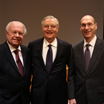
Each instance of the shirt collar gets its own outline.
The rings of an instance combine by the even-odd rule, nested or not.
[[[89,43],[85,41],[87,40],[84,39],[84,47],[86,47],[86,44],[90,44],[93,48],[95,45],[95,41],[96,43],[97,36],[95,34],[95,36]]]
[[[7,40],[7,43],[11,51],[12,52],[16,50],[16,48],[15,48],[10,44],[9,44]],[[21,47],[20,46],[17,48],[20,52],[21,51]]]
[[[57,47],[57,39],[55,38],[53,42],[51,44],[53,47]],[[44,38],[44,44],[46,48],[50,43]]]

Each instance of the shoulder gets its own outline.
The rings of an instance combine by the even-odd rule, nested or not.
[[[34,40],[29,43],[29,44],[33,45],[31,44],[37,44],[43,41],[44,38],[40,38],[35,40]]]
[[[103,43],[104,45],[104,40],[97,37],[96,43]]]
[[[84,43],[84,41],[82,41],[78,43],[73,46],[73,49],[75,49],[79,47],[82,47]]]
[[[30,49],[41,46],[43,43],[43,39],[45,38],[39,38],[39,39],[32,41],[28,44],[28,46]]]
[[[0,50],[5,49],[9,49],[9,47],[7,43],[8,42],[3,42],[5,43],[0,44]]]
[[[20,45],[22,51],[26,52],[30,52],[30,49],[27,47],[23,45]]]
[[[58,44],[65,46],[73,47],[71,46],[73,45],[61,39],[57,38]]]

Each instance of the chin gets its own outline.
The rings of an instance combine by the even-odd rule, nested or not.
[[[51,36],[46,37],[49,39],[50,39],[53,37]]]
[[[48,37],[49,38],[50,38],[54,35],[50,34],[46,36]]]
[[[86,38],[90,38],[92,36],[90,34],[86,34],[84,35]]]

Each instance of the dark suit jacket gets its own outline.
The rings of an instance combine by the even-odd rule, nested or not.
[[[22,55],[23,55],[24,67],[24,75],[22,78],[17,67],[14,60],[7,43],[6,41],[4,44],[0,45],[0,104],[29,104],[29,92],[30,78],[31,72],[30,74],[31,66],[31,61],[30,54],[30,50],[24,46],[21,45]]]
[[[69,99],[75,98],[77,102],[77,104],[103,104],[104,102],[104,40],[102,40],[98,38],[97,39],[92,56],[90,62],[89,67],[87,72],[85,69],[85,64],[84,57],[83,46],[84,42],[82,42],[73,47],[73,55],[71,63],[72,66],[70,67],[69,74],[69,89],[68,87],[69,91],[68,93],[69,95]]]
[[[64,41],[57,38],[58,42],[57,53],[55,60],[53,63],[52,67],[49,74],[48,73],[46,70],[46,67],[43,60],[42,56],[42,52],[43,40],[45,38],[41,38],[41,39],[36,40],[32,42],[29,44],[29,48],[30,48],[32,52],[32,56],[33,70],[33,76],[32,93],[32,104],[44,104],[45,97],[46,91],[46,89],[49,93],[49,95],[51,100],[51,104],[67,104],[67,91],[66,74],[66,64],[69,65],[69,59],[71,51],[72,45]]]

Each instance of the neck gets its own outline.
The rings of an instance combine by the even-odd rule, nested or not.
[[[46,39],[49,43],[50,44],[55,40],[53,39]]]
[[[93,39],[94,39],[95,35],[91,38],[85,38],[86,42],[90,43]]]

